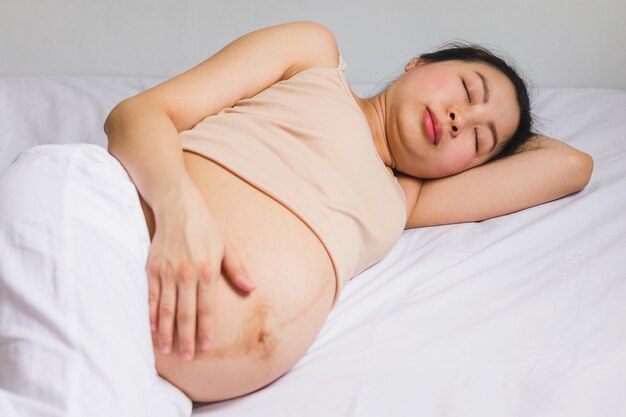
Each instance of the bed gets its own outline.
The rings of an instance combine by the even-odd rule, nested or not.
[[[592,179],[583,191],[559,200],[483,222],[408,230],[384,259],[349,282],[319,335],[304,357],[284,376],[263,389],[243,397],[218,403],[193,405],[193,417],[290,416],[478,416],[482,417],[547,416],[626,416],[626,192],[626,91],[613,89],[540,89],[535,90],[535,107],[542,133],[562,139],[593,157],[595,164]],[[104,119],[116,102],[163,80],[152,77],[82,76],[0,76],[0,171],[23,150],[42,143],[90,143],[107,147],[102,127]],[[353,89],[362,96],[374,91],[374,84],[353,84]]]

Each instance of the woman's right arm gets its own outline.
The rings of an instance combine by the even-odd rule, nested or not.
[[[279,81],[290,77],[306,68],[317,66],[337,66],[338,51],[335,39],[331,32],[323,26],[312,22],[295,22],[264,28],[240,37],[200,64],[177,76],[137,95],[123,101],[112,110],[103,126],[109,139],[109,151],[124,165],[143,197],[156,212],[177,188],[187,186],[188,178],[183,166],[182,151],[177,133],[191,128],[205,118],[233,105],[241,99],[250,97]]]
[[[195,350],[196,322],[201,346],[205,349],[211,333],[210,299],[214,292],[211,277],[219,277],[222,265],[236,285],[249,292],[253,287],[242,274],[243,269],[235,255],[225,246],[200,194],[185,169],[178,133],[191,128],[203,119],[233,105],[241,99],[251,97],[260,91],[309,67],[337,65],[338,49],[332,33],[322,26],[311,22],[296,22],[264,28],[241,37],[192,69],[120,103],[110,113],[105,123],[109,152],[118,159],[128,172],[139,192],[153,210],[156,228],[150,251],[148,270],[150,294],[150,311],[152,326],[158,326],[158,337],[162,352],[167,353],[173,344],[174,322],[176,322],[180,354],[187,359],[192,358]]]

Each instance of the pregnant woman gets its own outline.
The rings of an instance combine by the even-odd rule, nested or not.
[[[330,32],[318,24],[294,23],[261,30],[240,38],[197,67],[120,104],[110,115],[106,125],[110,151],[128,170],[145,202],[144,209],[153,243],[148,262],[151,312],[159,372],[197,401],[212,401],[248,393],[276,379],[301,357],[317,335],[342,286],[356,274],[378,260],[391,248],[404,228],[446,223],[482,220],[550,200],[579,189],[588,177],[587,158],[579,154],[580,163],[570,167],[567,154],[578,154],[561,143],[543,140],[541,148],[453,177],[448,176],[473,168],[493,158],[511,142],[529,135],[528,96],[499,68],[480,61],[451,59],[433,63],[427,56],[409,62],[404,76],[379,95],[368,100],[357,98],[346,83],[336,41]],[[556,169],[581,169],[571,177],[560,171],[556,181],[546,181]],[[548,158],[562,153],[566,167]],[[448,177],[428,183],[423,179]]]
[[[403,75],[374,97],[360,98],[351,91],[343,72],[346,67],[332,33],[317,23],[299,22],[264,28],[241,37],[194,68],[116,105],[105,122],[109,151],[126,170],[138,192],[149,241],[145,254],[150,322],[157,372],[195,401],[216,401],[249,393],[277,379],[300,359],[314,340],[344,286],[350,279],[382,258],[389,251],[405,228],[483,220],[549,201],[582,189],[590,179],[592,164],[590,157],[554,139],[532,135],[528,94],[522,80],[506,63],[480,48],[456,46],[410,60]]]

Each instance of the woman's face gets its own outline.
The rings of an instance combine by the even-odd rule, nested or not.
[[[406,73],[387,89],[385,129],[389,146],[398,170],[418,178],[438,178],[454,174],[484,163],[496,154],[515,131],[519,122],[520,112],[513,85],[507,77],[495,68],[483,63],[456,61],[424,63],[417,59],[406,65]]]

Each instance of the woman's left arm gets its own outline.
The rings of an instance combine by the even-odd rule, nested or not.
[[[542,136],[534,136],[524,150],[513,155],[463,172],[449,177],[431,180],[424,180],[416,195],[414,206],[408,217],[406,228],[485,220],[557,199],[583,189],[589,181],[593,167],[593,160],[589,155],[555,139]]]

